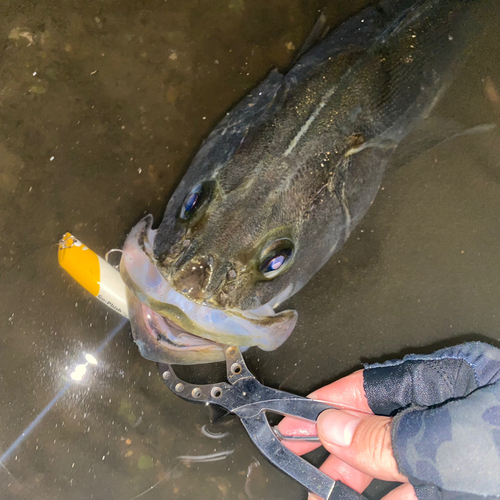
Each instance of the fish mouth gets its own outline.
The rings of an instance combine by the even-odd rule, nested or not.
[[[179,364],[193,364],[225,361],[223,346],[235,345],[245,348],[256,346],[268,351],[276,349],[288,338],[297,321],[297,311],[288,310],[277,313],[273,309],[292,294],[292,287],[288,288],[266,304],[252,310],[220,309],[193,302],[172,287],[160,272],[153,254],[153,246],[156,230],[152,230],[153,217],[149,214],[135,226],[126,239],[120,264],[120,272],[127,289],[127,300],[133,337],[143,357],[156,362]]]
[[[144,304],[128,289],[127,298],[129,313],[134,341],[143,357],[152,361],[176,364],[191,364],[217,362],[224,360],[223,347],[213,342],[196,335],[191,334],[175,323]]]

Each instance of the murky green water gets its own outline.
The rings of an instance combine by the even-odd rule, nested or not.
[[[0,287],[0,456],[8,449],[70,379],[69,374],[86,352],[93,352],[120,320],[81,289],[58,267],[56,242],[67,229],[100,254],[121,244],[127,232],[142,215],[150,211],[159,220],[166,203],[199,144],[224,112],[273,67],[285,67],[307,34],[325,1],[276,0],[112,1],[87,2],[41,0],[37,2],[3,2],[0,8]],[[246,359],[262,382],[303,394],[359,366],[361,361],[381,360],[415,350],[422,352],[467,339],[500,340],[500,131],[448,141],[400,169],[389,173],[372,209],[345,246],[290,303],[299,311],[299,323],[290,340],[274,354],[251,350]],[[0,466],[1,499],[195,499],[199,498],[270,499],[306,498],[303,490],[264,462],[236,420],[211,426],[208,409],[184,403],[166,390],[156,372],[156,366],[140,357],[125,327],[99,354],[99,364],[79,383],[72,383],[53,408]],[[500,39],[497,21],[435,111],[437,116],[452,118],[467,125],[500,122]],[[329,1],[332,19],[345,19],[366,1]],[[224,461],[188,464],[176,457],[232,451]],[[229,433],[219,441],[206,437],[200,429],[207,423],[209,431]],[[254,472],[245,490],[248,467],[259,460]],[[199,369],[203,375],[214,377],[211,367]]]

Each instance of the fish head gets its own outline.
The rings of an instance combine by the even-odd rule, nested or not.
[[[169,208],[155,238],[154,254],[159,271],[173,287],[191,301],[219,309],[254,310],[268,303],[278,296],[283,300],[293,293],[293,285],[286,277],[294,262],[296,255],[297,222],[284,209],[279,191],[272,192],[262,183],[254,182],[252,176],[235,186],[222,174],[218,179],[197,183],[188,190],[182,201],[170,217]],[[274,301],[270,307],[275,307],[279,304]]]
[[[293,310],[276,311],[280,305],[307,282],[312,275],[328,260],[337,241],[344,240],[337,230],[323,232],[324,226],[345,228],[338,198],[328,189],[321,190],[328,184],[314,176],[291,183],[286,162],[269,160],[258,174],[258,167],[248,176],[248,164],[239,155],[236,161],[230,162],[205,180],[184,178],[169,202],[162,222],[157,230],[152,229],[152,215],[138,223],[127,238],[121,264],[121,273],[130,293],[129,307],[134,337],[144,357],[156,361],[188,364],[224,360],[222,345],[257,346],[265,350],[274,350],[288,338],[297,321],[297,313]],[[329,197],[329,203],[312,205],[304,211],[305,203],[315,199],[313,192]],[[309,220],[310,210],[316,210],[314,224]]]
[[[143,355],[155,361],[178,363],[192,363],[224,360],[223,351],[218,345],[238,345],[243,348],[256,345],[265,350],[273,350],[283,343],[292,331],[297,320],[297,313],[292,310],[276,312],[276,308],[294,292],[294,286],[286,277],[296,258],[295,236],[296,228],[289,215],[275,208],[279,203],[265,190],[257,194],[258,186],[239,186],[231,190],[222,176],[186,186],[181,184],[169,203],[163,221],[157,230],[152,229],[152,217],[148,216],[138,223],[127,238],[121,264],[121,273],[129,291],[129,306],[134,337]],[[260,210],[248,209],[253,204],[263,203]]]
[[[346,159],[342,152],[318,154],[314,145],[300,158],[286,158],[263,151],[261,136],[246,142],[226,165],[213,169],[205,179],[187,174],[170,200],[154,240],[154,260],[159,271],[172,287],[192,302],[219,309],[253,311],[263,308],[274,309],[302,287],[344,241],[349,231],[348,209],[342,205],[342,197],[339,193],[346,161],[350,162],[349,167],[364,178],[371,172],[374,154],[370,152],[367,160],[359,157]],[[378,185],[370,190],[376,192]]]

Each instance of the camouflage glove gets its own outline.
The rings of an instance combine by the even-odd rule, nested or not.
[[[364,373],[364,387],[370,408],[377,415],[394,416],[392,431],[393,450],[400,472],[408,477],[415,490],[419,500],[500,498],[500,350],[484,343],[474,342],[440,350],[430,355],[409,355],[400,360],[366,366]]]

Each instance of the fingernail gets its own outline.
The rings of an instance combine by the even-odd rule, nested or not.
[[[352,441],[354,433],[361,420],[360,418],[356,416],[341,410],[327,410],[319,415],[317,426],[318,426],[318,433],[321,439],[326,441],[331,444],[345,447],[350,445]]]

